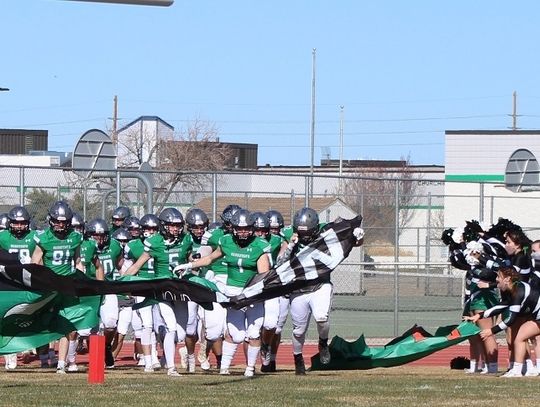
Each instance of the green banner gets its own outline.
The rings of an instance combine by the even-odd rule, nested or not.
[[[402,365],[422,358],[439,350],[455,345],[480,332],[477,326],[469,322],[463,322],[459,325],[455,325],[438,328],[434,335],[430,334],[421,327],[415,325],[401,336],[394,339],[382,347],[369,347],[366,343],[363,335],[353,342],[349,342],[337,336],[333,338],[329,346],[331,355],[331,362],[325,365],[320,362],[318,353],[311,358],[311,370],[357,370],[381,367],[390,367]]]
[[[92,296],[77,298],[63,295],[53,292],[42,293],[30,291],[0,291],[0,354],[8,354],[20,352],[44,345],[61,337],[70,332],[82,329],[96,327],[99,323],[99,309],[101,302],[101,296]]]

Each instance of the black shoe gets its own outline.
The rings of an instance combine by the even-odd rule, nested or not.
[[[105,366],[108,368],[113,368],[115,363],[115,360],[110,346],[107,346],[105,350]]]
[[[261,365],[261,367],[260,371],[263,373],[267,373],[272,372],[271,368],[271,364],[266,365],[262,364],[264,365]]]
[[[295,370],[295,374],[298,375],[305,375],[306,373],[305,365],[304,361],[303,356],[302,354],[295,354],[294,356]]]
[[[320,363],[325,365],[330,363],[331,359],[331,355],[329,349],[328,342],[327,338],[326,340],[319,339],[319,344],[318,346]]]

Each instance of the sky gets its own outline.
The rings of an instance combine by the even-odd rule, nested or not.
[[[343,116],[343,160],[370,159],[394,160],[407,157],[413,165],[444,165],[444,130],[504,130],[512,126],[512,93],[517,91],[517,126],[522,129],[540,129],[540,5],[539,1],[467,0],[442,1],[282,0],[263,1],[233,0],[176,0],[170,8],[54,0],[1,0],[0,5],[0,86],[11,90],[0,94],[0,128],[48,129],[50,150],[72,152],[79,137],[91,128],[107,131],[112,127],[113,97],[118,96],[119,127],[143,115],[158,116],[181,132],[195,119],[215,124],[221,141],[259,144],[258,165],[311,165],[312,71],[315,66],[315,123],[314,162],[317,166],[322,158],[340,159],[340,120]],[[317,57],[313,65],[313,48]]]

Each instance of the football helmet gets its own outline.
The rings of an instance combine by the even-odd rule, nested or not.
[[[79,213],[75,212],[74,211],[72,218],[71,225],[73,229],[74,230],[80,233],[84,234],[85,228],[85,222],[83,218]]]
[[[234,238],[237,244],[241,247],[245,247],[250,243],[254,236],[254,222],[250,215],[249,211],[244,209],[240,209],[233,214],[230,221]]]
[[[111,216],[112,222],[115,226],[120,227],[122,223],[127,218],[131,216],[131,213],[129,208],[125,206],[118,206],[113,212]]]
[[[273,210],[269,210],[266,214],[267,218],[269,219],[269,223],[270,231],[273,234],[279,235],[281,230],[284,226],[284,219],[282,215],[279,211]]]
[[[250,215],[253,222],[254,234],[261,237],[266,238],[270,233],[270,222],[268,218],[265,213],[261,212],[254,212]]]
[[[122,227],[117,229],[112,233],[111,238],[112,238],[118,241],[121,245],[123,247],[130,241],[132,237],[128,230]]]
[[[8,229],[9,220],[8,215],[8,213],[1,213],[0,216],[0,230],[4,230]]]
[[[24,206],[16,206],[13,208],[11,208],[7,215],[9,220],[8,225],[9,230],[13,236],[19,239],[25,236],[30,230],[30,223],[31,217],[30,215]]]
[[[199,243],[205,231],[209,225],[209,221],[208,217],[204,211],[198,208],[191,208],[186,214],[186,222],[188,231],[190,232],[194,240]]]
[[[147,238],[159,232],[160,228],[160,220],[156,215],[152,214],[145,214],[140,220],[140,224],[143,236]]]
[[[86,235],[93,239],[97,242],[99,248],[102,249],[107,246],[110,237],[109,228],[106,221],[102,219],[97,218],[92,220],[87,224],[86,229]]]
[[[63,239],[70,233],[71,229],[71,224],[73,213],[71,209],[67,203],[63,201],[57,201],[49,208],[48,215],[48,219],[50,227],[52,231],[58,238]]]
[[[308,207],[304,207],[295,213],[293,220],[293,231],[298,234],[299,242],[303,244],[308,244],[315,239],[319,231],[319,217],[316,211]]]
[[[175,208],[165,208],[159,215],[159,219],[162,229],[163,236],[167,239],[176,239],[182,234],[185,222],[183,216],[180,211]]]
[[[8,227],[12,235],[19,239],[23,237],[28,233],[30,229],[30,225],[31,217],[27,210],[22,206],[16,206],[10,210],[7,215],[9,220]]]
[[[223,222],[224,228],[226,231],[230,233],[232,229],[231,228],[231,221],[232,217],[235,213],[241,209],[241,207],[237,205],[233,204],[226,206],[222,213],[221,218]]]
[[[123,225],[121,226],[130,232],[131,238],[139,238],[141,234],[141,229],[140,222],[138,218],[134,216],[129,216],[129,217],[125,219]]]

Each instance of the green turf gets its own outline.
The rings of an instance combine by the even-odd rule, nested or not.
[[[302,377],[297,377],[290,371],[269,375],[258,375],[252,379],[245,379],[238,368],[232,376],[221,376],[214,374],[199,374],[170,379],[163,372],[147,375],[133,369],[107,373],[105,385],[87,385],[85,373],[61,375],[36,369],[20,369],[13,372],[0,372],[1,406],[218,406],[233,406],[237,407],[262,405],[267,406],[421,406],[535,406],[540,378],[506,379],[492,376],[466,375],[460,371],[452,371],[446,368],[404,367],[364,371],[314,372]]]

